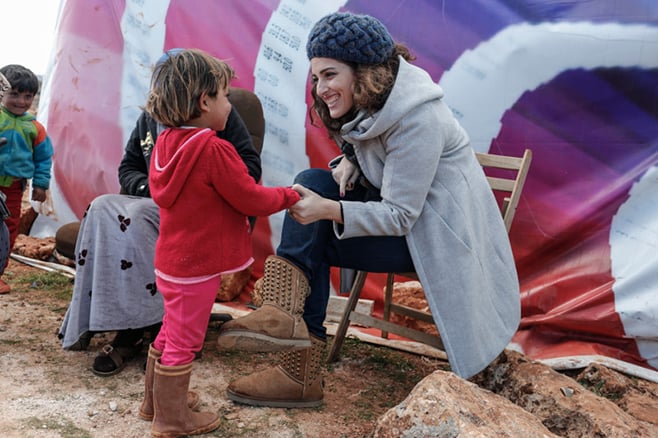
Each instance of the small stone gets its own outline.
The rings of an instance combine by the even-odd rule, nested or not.
[[[117,403],[115,401],[111,401],[110,403],[109,401],[109,407],[112,412],[116,412],[117,408]]]
[[[569,387],[561,387],[560,389],[564,396],[568,398],[572,396],[575,392],[574,389],[573,389]]]

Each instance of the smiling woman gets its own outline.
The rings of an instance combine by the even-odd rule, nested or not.
[[[11,35],[15,37],[14,43],[3,45],[0,55],[0,66],[10,64],[20,64],[28,68],[40,77],[46,74],[54,38],[59,8],[66,0],[22,0],[20,1],[7,1],[2,3],[2,14],[3,18],[1,29],[5,35]],[[38,15],[35,11],[39,11]]]

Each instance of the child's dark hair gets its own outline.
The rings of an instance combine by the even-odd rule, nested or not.
[[[36,95],[38,93],[40,85],[38,77],[30,70],[22,65],[14,64],[10,64],[1,68],[0,72],[4,75],[11,85],[12,90],[20,93],[25,92],[29,92]]]
[[[204,92],[210,97],[215,97],[221,90],[228,90],[231,81],[235,76],[234,70],[226,63],[201,50],[195,49],[187,49],[170,54],[163,60],[157,64],[153,73],[145,110],[156,120],[166,126],[175,127],[183,125],[190,120],[200,116],[199,99]]]

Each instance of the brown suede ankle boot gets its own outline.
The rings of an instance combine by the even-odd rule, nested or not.
[[[242,317],[224,323],[220,330],[217,342],[220,349],[232,349],[251,352],[274,352],[294,349],[305,349],[311,347],[311,343],[306,325],[302,317],[305,301],[309,293],[308,281],[302,271],[286,259],[276,256],[269,256],[266,260],[262,285],[263,305],[258,309]]]
[[[152,437],[170,438],[191,435],[197,435],[209,432],[216,429],[222,421],[214,412],[194,412],[187,405],[187,396],[193,363],[177,366],[162,366],[159,361],[155,361],[154,372],[153,394],[154,416],[151,431]]]
[[[280,364],[275,367],[266,369],[238,379],[230,384],[227,390],[227,399],[240,403],[255,406],[294,408],[317,407],[323,404],[323,385],[321,371],[322,355],[326,342],[311,335],[312,347],[302,350],[280,353]]]
[[[149,348],[145,374],[145,383],[144,398],[138,413],[139,418],[148,421],[152,421],[154,416],[153,397],[153,390],[154,370],[155,362],[161,357],[162,352],[154,348],[152,343]],[[200,404],[200,397],[196,392],[188,391],[187,398],[187,404],[190,409],[197,410]]]

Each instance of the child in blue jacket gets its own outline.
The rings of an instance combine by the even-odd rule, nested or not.
[[[0,189],[6,196],[6,203],[11,215],[5,220],[10,236],[9,249],[13,248],[18,232],[23,194],[27,185],[28,179],[32,179],[32,200],[42,202],[46,200],[46,192],[50,183],[53,146],[44,126],[29,112],[35,97],[39,90],[39,79],[32,71],[20,65],[10,64],[1,68],[0,72],[10,84],[10,88],[5,92],[0,113],[0,136],[8,141],[0,147]],[[0,294],[9,292],[10,288],[4,281],[0,280]],[[4,269],[4,264],[0,269]]]

